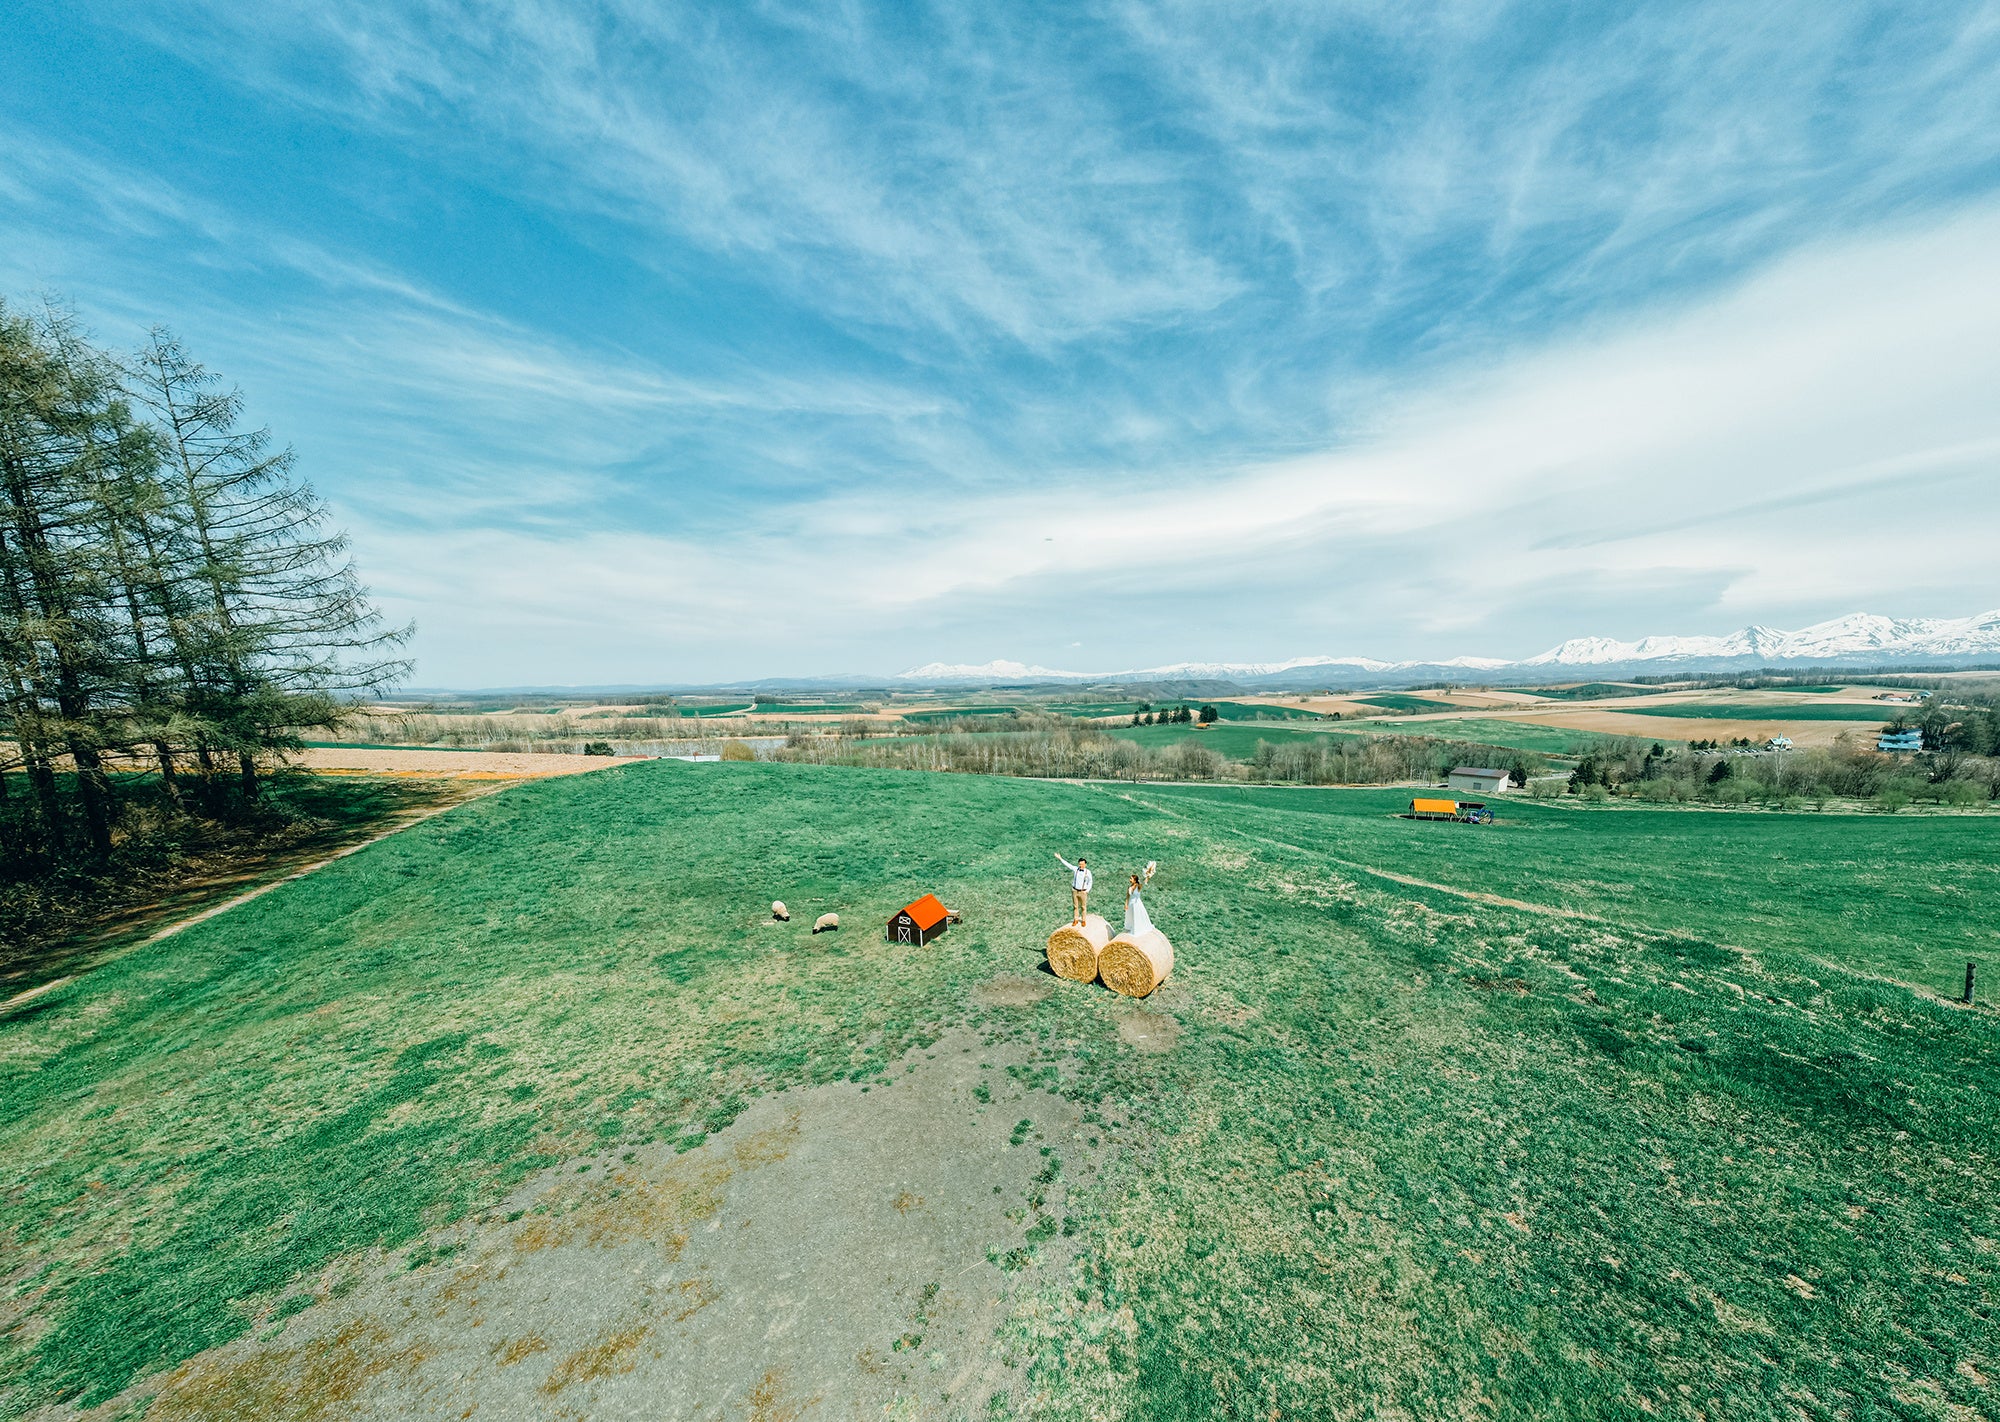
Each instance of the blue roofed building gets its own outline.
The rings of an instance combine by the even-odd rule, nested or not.
[[[1915,728],[1902,731],[1884,731],[1878,739],[1877,746],[1878,751],[1893,753],[1908,753],[1923,750],[1921,732]]]

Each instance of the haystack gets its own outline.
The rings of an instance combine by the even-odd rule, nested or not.
[[[1077,982],[1092,982],[1098,974],[1098,959],[1110,938],[1109,926],[1100,914],[1086,914],[1084,924],[1065,923],[1049,935],[1046,946],[1049,965],[1058,976]]]
[[[1132,997],[1145,997],[1165,981],[1172,971],[1174,960],[1173,947],[1165,935],[1155,928],[1135,935],[1122,934],[1110,940],[1097,960],[1099,978],[1106,986],[1121,994]]]

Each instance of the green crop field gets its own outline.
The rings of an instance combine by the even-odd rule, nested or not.
[[[1774,705],[1767,703],[1702,702],[1654,706],[1618,708],[1619,713],[1659,717],[1769,721],[1847,721],[1884,723],[1894,717],[1897,709],[1842,703],[1802,703],[1794,705]]]
[[[1327,729],[1308,729],[1296,726],[1264,723],[1219,723],[1204,731],[1187,724],[1107,728],[1108,735],[1157,748],[1191,738],[1232,760],[1250,760],[1260,739],[1279,745],[1304,737],[1355,737],[1367,734],[1386,734],[1424,736],[1501,748],[1561,754],[1627,738],[1522,723],[1468,718],[1436,720],[1393,719],[1376,722],[1326,722]]]
[[[1172,710],[1183,706],[1196,713],[1204,706],[1213,706],[1221,721],[1317,721],[1330,719],[1321,713],[1298,707],[1229,701],[1186,700],[1172,703],[1109,702],[1089,703],[1049,703],[1038,708],[1060,714],[1091,718],[1132,715],[1143,711]]]
[[[1272,704],[1218,701],[1206,703],[1187,703],[1198,710],[1200,705],[1213,705],[1221,721],[1319,721],[1332,719],[1322,713],[1303,708]]]
[[[1573,686],[1538,688],[1526,688],[1528,693],[1540,697],[1562,700],[1591,700],[1659,694],[1664,688],[1600,682],[1592,682]]]
[[[740,702],[711,705],[682,705],[681,711],[684,716],[699,717],[729,716],[750,714],[756,709],[753,704]]]
[[[931,724],[973,717],[1005,717],[1018,708],[1001,705],[980,707],[944,708],[902,713],[901,720],[919,724]]]
[[[1250,760],[1260,740],[1280,744],[1303,738],[1324,738],[1337,733],[1284,725],[1230,723],[1224,722],[1202,729],[1192,724],[1170,724],[1134,727],[1129,726],[1105,728],[1107,735],[1157,749],[1190,739],[1232,760]]]
[[[1561,754],[1574,750],[1587,751],[1591,746],[1628,738],[1527,722],[1480,718],[1449,718],[1413,720],[1401,718],[1345,723],[1347,728],[1359,732],[1423,735],[1495,745],[1515,749]]]
[[[1453,703],[1405,693],[1387,693],[1358,698],[1361,703],[1397,711],[1421,711],[1458,709]]]
[[[1019,1086],[1073,1102],[1090,1137],[1051,1139],[1039,1180],[1069,1179],[1060,1233],[1033,1185],[980,1263],[941,1282],[948,1296],[1002,1299],[991,1343],[1007,1381],[982,1418],[1960,1418],[1991,1417],[2000,1232],[1992,1146],[2000,1126],[2000,1021],[1832,964],[1889,972],[1999,945],[1994,818],[1803,816],[1513,805],[1491,830],[1395,819],[1400,792],[1157,789],[778,765],[649,763],[525,785],[471,803],[0,1012],[0,1416],[64,1400],[90,1407],[229,1339],[248,1352],[205,1414],[169,1389],[155,1415],[334,1416],[419,1368],[446,1339],[441,1315],[387,1308],[340,1334],[356,1372],[289,1345],[374,1268],[472,1293],[495,1285],[480,1251],[515,1183],[543,1171],[596,1180],[645,1143],[728,1142],[731,1122],[760,1096],[842,1080],[885,1087],[910,1051],[969,1027]],[[1036,975],[1042,937],[1068,907],[1053,849],[1092,857],[1101,881],[1157,858],[1152,914],[1179,951],[1175,976],[1145,1004]],[[891,946],[873,926],[923,889],[961,907],[966,922],[926,949]],[[943,1378],[969,1361],[915,1327],[838,1361]],[[854,930],[829,939],[764,922],[774,892],[805,913],[837,907]],[[459,1357],[494,1373],[543,1346],[486,1328]],[[666,1330],[651,1269],[590,1278]],[[550,1375],[542,1391],[644,1362],[607,1344]],[[833,1199],[897,1188],[889,1175],[824,1182]],[[990,1129],[1019,1146],[1033,1114],[1008,1108]],[[766,1388],[739,1415],[780,1416]],[[854,1109],[896,1110],[887,1089]]]

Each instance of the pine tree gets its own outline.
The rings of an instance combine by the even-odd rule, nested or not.
[[[406,674],[409,664],[392,655],[413,629],[384,627],[348,557],[346,535],[328,531],[326,507],[309,485],[293,478],[293,451],[273,448],[267,430],[241,430],[242,397],[193,360],[169,333],[156,329],[134,363],[131,385],[156,422],[165,453],[166,480],[175,497],[167,512],[173,590],[185,662],[186,713],[204,765],[211,748],[235,755],[245,797],[257,795],[257,754],[298,745],[297,731],[338,719],[337,693],[381,688]]]
[[[103,763],[108,743],[101,693],[115,682],[120,656],[117,631],[104,599],[107,572],[92,486],[113,433],[116,387],[104,362],[86,357],[67,314],[48,306],[38,317],[19,317],[0,307],[0,548],[0,584],[4,586],[10,720],[36,795],[43,838],[53,844],[66,837],[54,781],[54,758],[66,752],[74,766],[87,844],[99,856],[108,853],[113,805]]]

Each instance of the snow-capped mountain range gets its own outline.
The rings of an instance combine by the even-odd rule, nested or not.
[[[1112,672],[1073,672],[1003,660],[974,665],[934,662],[899,673],[894,681],[923,685],[1055,682],[1159,682],[1208,681],[1280,687],[1369,679],[1477,673],[1501,679],[1547,675],[1570,667],[1600,673],[1612,670],[1708,670],[1790,663],[1818,665],[1944,664],[2000,660],[2000,609],[1964,618],[1896,618],[1857,612],[1792,632],[1754,625],[1724,636],[1651,636],[1630,642],[1601,637],[1576,638],[1521,661],[1465,655],[1444,661],[1391,662],[1359,657],[1303,657],[1275,663],[1191,662]]]

